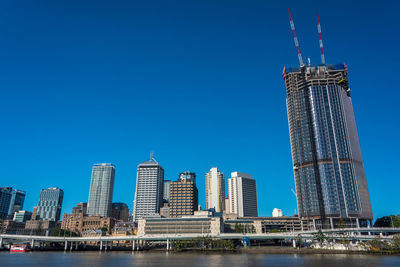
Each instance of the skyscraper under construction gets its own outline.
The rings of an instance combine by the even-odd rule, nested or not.
[[[298,208],[300,219],[318,228],[337,227],[342,223],[354,227],[366,226],[371,223],[373,217],[354,114],[351,96],[347,78],[347,68],[345,64],[333,65],[325,64],[319,20],[318,21],[322,64],[315,66],[304,64],[301,55],[292,19],[289,13],[293,33],[301,67],[291,68],[284,68],[283,75],[286,87],[287,97],[287,107],[292,155]]]

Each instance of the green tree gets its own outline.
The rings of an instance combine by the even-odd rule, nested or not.
[[[237,233],[243,233],[244,231],[244,226],[241,224],[235,223],[234,232]]]
[[[319,230],[318,232],[314,234],[315,239],[321,244],[327,239],[325,235],[322,231],[323,230]]]
[[[379,218],[375,221],[374,227],[400,227],[400,216],[390,215],[391,216],[386,216]]]

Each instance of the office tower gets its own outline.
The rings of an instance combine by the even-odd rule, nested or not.
[[[128,222],[129,218],[129,209],[126,203],[117,203],[112,203],[112,213],[111,217],[114,218],[118,221]]]
[[[300,51],[296,37],[293,20],[290,15],[291,25],[299,57],[300,67],[284,69],[282,74],[286,87],[288,120],[298,207],[300,219],[311,221],[314,227],[336,227],[339,220],[345,220],[348,225],[365,226],[372,223],[373,217],[354,114],[350,89],[347,76],[348,70],[346,64],[326,65],[322,46],[321,29],[318,18],[318,27],[321,50],[321,65],[305,65],[302,60]]]
[[[162,207],[163,197],[164,170],[153,157],[151,153],[150,160],[142,163],[138,165],[137,170],[137,175],[135,195],[135,199],[133,205],[133,213],[132,220],[136,221],[141,218],[159,217],[160,208]]]
[[[345,65],[323,65],[296,68],[285,70],[284,75],[287,91],[287,106],[292,154],[299,214],[301,218],[307,219],[318,218],[317,224],[325,224],[327,219],[332,226],[341,218],[361,220],[365,222],[373,218],[358,136],[347,77],[347,69]]]
[[[224,174],[219,171],[217,167],[213,167],[206,175],[206,209],[215,209],[215,212],[223,212],[225,204],[224,199],[225,201],[225,189]]]
[[[195,179],[196,175],[195,173],[186,172],[180,174],[180,178],[175,182],[171,183],[169,208],[170,210],[170,217],[180,217],[184,215],[193,215],[197,209],[198,205],[198,190],[195,183]]]
[[[272,212],[272,217],[282,217],[283,215],[282,210],[280,209],[274,208]]]
[[[24,191],[14,189],[12,192],[8,214],[9,216],[13,217],[15,212],[16,212],[23,209],[24,201],[26,194]]]
[[[41,190],[39,201],[37,208],[37,215],[41,220],[58,221],[60,218],[63,199],[63,190],[56,187],[52,188],[50,188]]]
[[[224,208],[225,213],[231,213],[230,208],[229,195],[229,193],[227,197],[226,195],[225,202],[225,210]]]
[[[164,202],[169,202],[170,198],[170,185],[172,181],[170,180],[164,180],[163,191],[163,198]]]
[[[87,206],[87,211],[88,215],[99,215],[103,217],[110,217],[111,213],[113,193],[115,170],[114,165],[107,163],[102,163],[100,164],[96,164],[92,167],[91,186],[90,184],[89,198]]]
[[[12,188],[10,187],[1,187],[0,190],[0,219],[5,219],[7,218],[11,200],[12,194]]]
[[[196,183],[196,174],[189,171],[185,171],[187,172],[180,173],[179,178],[179,180],[184,180],[193,181],[195,185]]]
[[[76,207],[73,207],[72,214],[77,217],[79,216],[83,216],[82,217],[87,215],[87,203],[83,202],[79,203],[78,203]]]
[[[230,212],[238,215],[238,217],[258,217],[257,200],[256,182],[251,175],[239,172],[231,172],[231,178],[228,179],[229,203]]]

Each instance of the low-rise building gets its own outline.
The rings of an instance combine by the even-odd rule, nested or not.
[[[16,234],[20,232],[25,229],[25,222],[19,222],[11,220],[1,220],[0,227],[0,233],[3,234]]]
[[[29,230],[32,234],[33,232],[39,235],[44,234],[49,235],[51,231],[55,229],[57,225],[57,222],[48,220],[27,220],[25,226],[25,230]]]
[[[26,222],[26,221],[31,219],[32,215],[32,212],[27,211],[23,210],[21,210],[14,213],[14,215],[13,220],[17,222]]]
[[[226,218],[224,221],[224,231],[227,232],[253,233],[261,234],[262,233],[267,233],[273,231],[281,231],[285,232],[290,231],[296,231],[309,230],[309,227],[305,224],[296,216],[291,217],[285,216],[279,217],[264,217],[242,218],[238,218],[234,219],[230,218]]]
[[[105,232],[102,230],[87,230],[82,233],[83,238],[84,237],[96,237],[105,236]]]
[[[138,221],[138,230],[137,235],[140,236],[156,234],[196,234],[217,235],[223,232],[223,222],[222,217],[218,216],[219,217],[214,216],[213,212],[209,211],[195,211],[195,214],[191,216],[184,216],[180,218],[176,218],[142,219]]]
[[[72,214],[64,214],[63,219],[61,225],[61,229],[68,230],[79,233],[83,234],[84,231],[90,230],[107,229],[105,230],[110,233],[116,222],[116,219],[109,217],[104,218],[100,216],[75,216]]]
[[[113,228],[112,231],[112,235],[114,236],[118,236],[135,235],[136,233],[136,224],[133,222],[117,222]]]

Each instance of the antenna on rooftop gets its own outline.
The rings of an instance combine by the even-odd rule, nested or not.
[[[324,49],[323,47],[322,36],[320,23],[319,16],[317,13],[317,24],[319,39],[319,43],[321,54],[321,62],[324,66],[325,64]]]
[[[300,66],[304,66],[304,63],[302,57],[298,40],[297,35],[295,29],[294,23],[291,14],[290,9],[288,9],[290,24],[294,40],[295,45],[297,50],[298,57],[300,65]]]

